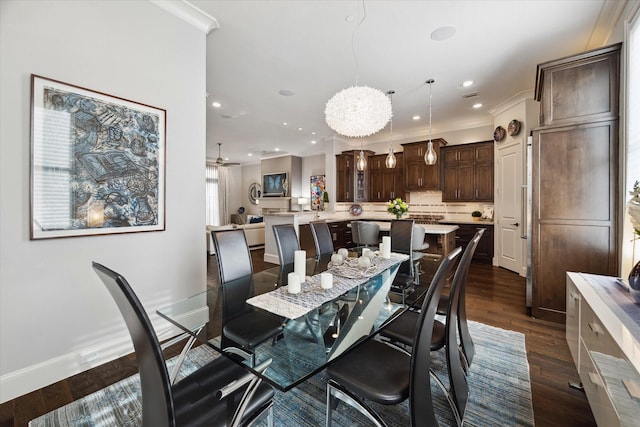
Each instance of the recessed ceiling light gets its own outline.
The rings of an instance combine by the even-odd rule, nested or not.
[[[316,135],[316,132],[311,132],[312,135]]]
[[[474,83],[474,81],[470,80],[466,80],[468,81],[464,81],[462,84],[463,87],[469,87],[473,85]]]
[[[285,89],[280,89],[278,93],[283,96],[291,96],[295,95],[295,92],[291,91],[293,90]]]
[[[212,102],[211,106],[215,108],[219,108],[221,107],[221,103],[219,102]]]
[[[227,157],[225,157],[224,160],[227,161],[230,159]]]
[[[475,109],[478,109],[482,107],[484,105],[481,103],[477,103],[473,105],[474,110]]]
[[[280,151],[280,148],[276,147],[275,150],[276,152]]]
[[[281,123],[285,126],[286,126],[289,124],[286,122]]]
[[[303,130],[302,127],[299,127],[298,130],[301,131]]]
[[[312,140],[311,143],[311,144],[315,144],[318,142],[316,140]]]
[[[414,120],[416,120],[416,121],[421,119],[421,116],[417,115],[415,115],[411,118]]]
[[[252,154],[253,153],[248,153],[248,157],[249,155],[251,158]]]
[[[442,41],[451,38],[456,32],[456,28],[452,26],[444,26],[436,29],[431,33],[431,39],[435,41]]]

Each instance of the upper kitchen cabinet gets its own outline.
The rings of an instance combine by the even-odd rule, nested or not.
[[[367,201],[369,184],[369,174],[368,174],[370,158],[374,153],[365,149],[364,154],[368,163],[367,168],[363,171],[358,171],[356,167],[356,163],[360,155],[360,150],[352,150],[343,152],[336,156],[336,178],[337,176],[336,199],[337,202],[362,202]]]
[[[396,159],[396,166],[393,168],[387,168],[385,164],[387,154],[379,154],[371,157],[369,165],[369,201],[373,202],[388,201],[397,197],[405,198],[404,188],[403,163],[403,153],[395,153]]]
[[[441,151],[442,165],[443,163],[442,186],[443,191],[442,198],[443,202],[493,202],[494,187],[493,182],[493,141],[486,141],[477,143],[443,147]]]
[[[404,159],[404,191],[411,191],[440,190],[440,165],[442,161],[440,153],[441,147],[448,143],[442,138],[432,139],[434,149],[438,158],[438,160],[435,165],[427,165],[424,160],[424,156],[427,151],[428,141],[425,141],[403,144]]]
[[[540,126],[566,125],[612,117],[617,117],[618,111],[619,83],[618,85],[620,43],[598,50],[597,54],[591,51],[571,57],[548,62],[538,65],[535,99],[541,102]]]

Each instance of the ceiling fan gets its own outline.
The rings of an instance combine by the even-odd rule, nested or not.
[[[231,166],[238,165],[241,163],[233,163],[225,162],[221,156],[221,152],[220,154],[221,148],[222,143],[218,143],[219,156],[218,157],[216,160],[216,164],[220,166]]]

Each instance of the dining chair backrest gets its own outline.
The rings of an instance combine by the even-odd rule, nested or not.
[[[227,282],[252,274],[253,270],[251,255],[243,229],[234,229],[232,230],[225,230],[211,231],[212,238],[215,250],[217,260],[218,272],[221,286]]]
[[[274,234],[279,257],[280,266],[293,263],[295,256],[295,251],[300,250],[300,246],[297,233],[293,224],[281,224],[272,226]]]
[[[372,246],[377,246],[379,242],[380,236],[380,225],[374,222],[362,221],[355,221],[351,223],[352,225],[352,238],[353,242],[359,245]]]
[[[428,248],[430,246],[424,241],[426,232],[425,228],[419,225],[414,225],[413,230],[413,234],[412,249],[415,251],[420,251]]]
[[[463,338],[460,329],[461,311],[463,304],[462,300],[465,291],[468,272],[475,249],[485,229],[480,229],[467,245],[454,275],[448,300],[448,305],[445,326],[445,346],[447,366],[450,387],[449,394],[457,412],[458,423],[461,424],[464,416],[469,395],[469,389],[463,360],[466,356],[462,347],[457,344]]]
[[[391,246],[392,252],[407,254],[411,254],[413,247],[413,238],[414,236],[413,231],[415,224],[415,220],[392,220],[390,228]]]
[[[170,381],[161,347],[151,323],[141,303],[125,278],[117,273],[93,261],[93,268],[106,287],[121,312],[132,339],[139,368],[142,400],[142,418],[144,426],[173,426],[175,422],[174,408]]]
[[[322,221],[315,221],[310,223],[310,226],[312,233],[316,249],[316,256],[319,257],[323,255],[333,253],[334,249],[333,242],[329,228],[326,222]]]
[[[459,275],[460,287],[457,316],[457,323],[461,350],[467,368],[471,365],[475,352],[475,348],[468,327],[466,312],[466,293],[469,268],[478,243],[482,237],[486,229],[482,228],[477,230],[474,236],[465,249],[460,265],[456,271],[456,276]],[[451,305],[451,301],[449,301],[449,306]],[[454,281],[457,279],[454,276]]]
[[[432,397],[430,372],[431,364],[431,344],[437,307],[440,295],[461,254],[461,248],[459,247],[450,252],[441,262],[433,278],[425,296],[417,323],[411,360],[409,395],[409,401],[411,421],[411,426],[437,425]]]
[[[411,277],[415,276],[414,271],[415,267],[413,259],[413,229],[415,225],[415,220],[392,220],[390,228],[391,246],[392,252],[400,253],[409,255],[409,259],[401,264],[398,273],[405,274]]]

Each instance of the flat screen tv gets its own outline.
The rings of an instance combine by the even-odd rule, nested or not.
[[[288,174],[285,172],[278,173],[271,173],[263,175],[263,183],[262,187],[263,191],[263,197],[281,197],[286,195],[288,187]]]

